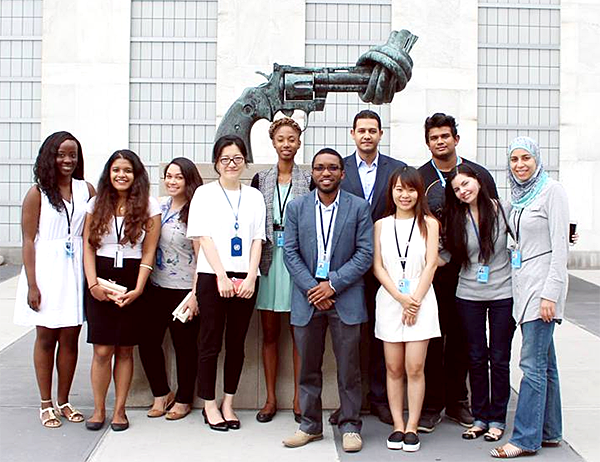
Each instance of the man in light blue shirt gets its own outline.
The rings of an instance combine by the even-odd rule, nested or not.
[[[405,163],[388,156],[379,153],[378,147],[383,135],[380,118],[378,114],[370,110],[364,110],[355,115],[350,135],[356,144],[356,152],[344,158],[345,176],[341,184],[342,189],[369,201],[372,221],[376,221],[384,216],[386,207],[385,191],[390,177],[396,169],[406,166]],[[368,314],[369,348],[369,390],[368,397],[371,413],[377,416],[382,422],[392,425],[393,422],[387,398],[386,385],[386,371],[382,341],[374,337],[375,311],[375,296],[380,284],[370,270],[364,277],[365,287],[365,296]],[[337,423],[337,411],[331,415],[330,420],[332,424]]]

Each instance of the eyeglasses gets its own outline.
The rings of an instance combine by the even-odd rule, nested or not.
[[[235,165],[240,165],[245,162],[245,158],[244,157],[240,155],[241,156],[236,156],[232,158],[228,157],[221,157],[218,162],[222,165],[227,166],[232,162],[232,160]]]
[[[321,165],[317,165],[312,168],[313,172],[321,173],[327,170],[331,173],[335,173],[342,169],[339,165],[331,165],[325,166]]]

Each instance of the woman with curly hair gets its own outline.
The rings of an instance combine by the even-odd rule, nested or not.
[[[164,169],[164,185],[168,196],[161,199],[161,235],[156,254],[155,269],[151,276],[146,307],[144,336],[139,345],[140,358],[154,397],[153,406],[146,415],[151,418],[166,416],[166,420],[178,420],[188,415],[191,411],[198,365],[198,351],[197,344],[199,328],[198,308],[195,285],[196,265],[199,244],[186,236],[190,202],[196,190],[203,182],[198,170],[192,161],[186,158],[179,157],[172,160]],[[175,352],[177,370],[177,394],[173,393],[169,387],[162,344],[168,326]],[[172,316],[173,310],[191,294],[186,304],[189,317],[183,322]]]
[[[34,365],[41,398],[40,417],[43,426],[50,428],[60,427],[62,423],[57,413],[72,422],[83,422],[83,415],[69,403],[69,394],[77,362],[79,333],[84,320],[83,315],[82,235],[87,201],[95,194],[94,188],[83,179],[83,157],[80,142],[68,132],[62,131],[50,135],[42,144],[34,166],[34,177],[35,185],[30,188],[24,200],[22,209],[23,257],[24,266],[20,277],[17,291],[14,322],[20,325],[36,326],[36,338],[34,346]],[[57,410],[53,409],[52,394],[52,378],[56,354],[58,376]]]
[[[276,384],[278,363],[278,342],[281,326],[281,313],[290,313],[292,280],[283,262],[283,248],[286,205],[294,198],[309,192],[311,181],[310,173],[300,169],[293,160],[301,144],[301,128],[292,118],[284,117],[273,122],[270,127],[269,134],[278,157],[277,163],[269,169],[257,173],[250,184],[263,194],[266,207],[266,241],[263,247],[260,266],[261,276],[256,308],[260,310],[263,335],[262,354],[267,395],[265,404],[255,418],[262,423],[271,421],[277,412]],[[294,342],[292,329],[294,376],[294,392],[293,409],[296,422],[300,421],[300,410],[298,390],[298,381],[300,366],[300,358]]]
[[[141,312],[142,304],[140,300],[147,280],[153,268],[154,257],[160,233],[160,208],[158,202],[149,196],[149,181],[147,173],[140,159],[134,152],[127,150],[118,150],[110,157],[105,166],[98,183],[98,195],[89,203],[84,231],[84,267],[88,286],[85,309],[88,322],[88,342],[94,345],[91,376],[94,399],[94,413],[85,426],[90,430],[99,430],[103,426],[105,418],[105,401],[111,378],[112,360],[114,356],[115,402],[111,425],[113,431],[127,430],[129,424],[124,410],[133,372],[133,348],[139,341]],[[99,278],[113,281],[127,288],[126,293],[119,294],[107,289]]]

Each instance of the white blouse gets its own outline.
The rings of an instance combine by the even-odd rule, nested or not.
[[[196,191],[190,205],[187,234],[187,238],[212,237],[222,263],[226,271],[245,273],[249,272],[250,250],[253,241],[259,239],[265,241],[265,226],[266,208],[262,193],[256,189],[245,185],[241,186],[240,192],[223,190],[217,181],[199,187]],[[236,236],[235,223],[235,212],[238,212],[238,225],[237,235],[242,241],[242,256],[232,256],[231,243],[232,238]],[[201,249],[198,256],[197,272],[215,274]]]

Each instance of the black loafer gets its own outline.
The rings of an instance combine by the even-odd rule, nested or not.
[[[378,417],[380,421],[384,423],[389,425],[393,425],[393,420],[389,406],[382,404],[371,404],[370,409],[370,414]]]
[[[212,430],[219,431],[228,431],[229,427],[226,421],[224,420],[216,424],[211,423],[208,419],[205,411],[203,408],[202,412],[202,416],[203,414],[205,424],[209,425],[209,426]]]
[[[338,425],[339,417],[342,409],[338,408],[329,416],[328,420],[331,425]]]
[[[124,431],[128,429],[129,428],[129,424],[128,420],[124,423],[111,423],[111,429],[116,432]]]
[[[105,420],[103,420],[99,422],[95,422],[88,420],[85,423],[85,425],[86,429],[92,431],[97,431],[101,429],[104,426]]]
[[[276,414],[277,411],[275,411],[271,413],[264,413],[258,412],[256,416],[256,420],[259,422],[263,423],[267,423],[271,421]]]

